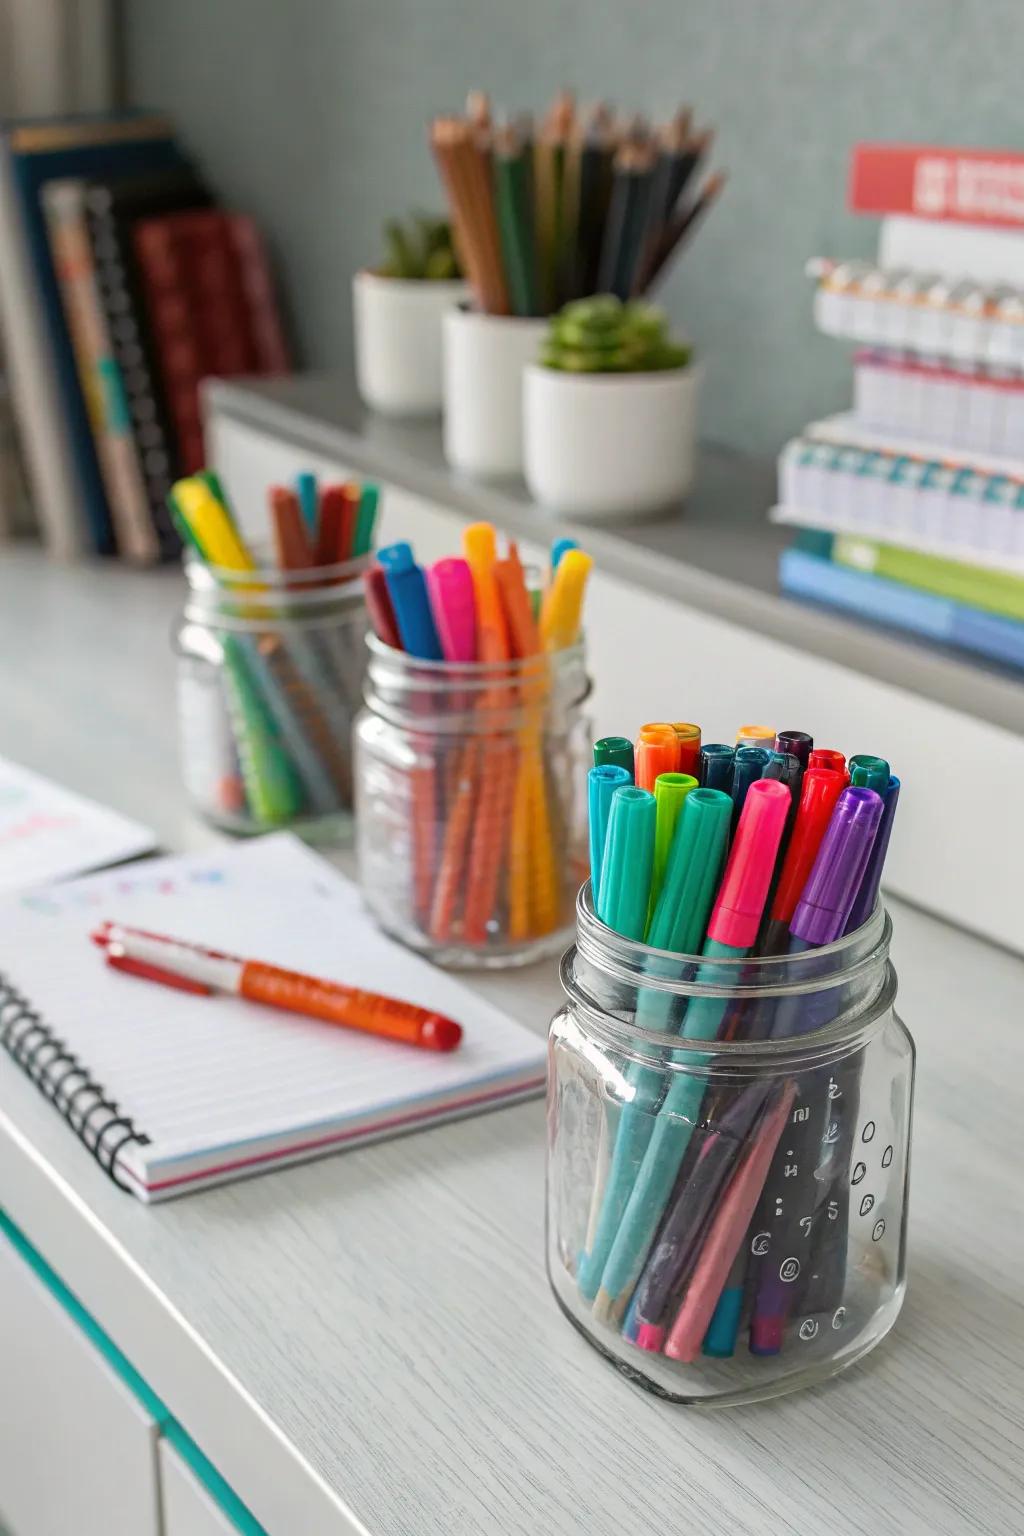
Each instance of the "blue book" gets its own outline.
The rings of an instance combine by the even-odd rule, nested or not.
[[[42,184],[60,178],[105,178],[183,163],[183,158],[172,138],[168,120],[143,113],[88,115],[73,118],[4,124],[2,135],[24,237],[41,300],[60,404],[64,415],[81,499],[93,548],[99,553],[115,552],[111,523],[90,424],[67,328],[40,195]]]
[[[789,595],[806,598],[980,654],[1013,667],[1024,669],[1024,623],[1003,617],[881,577],[835,565],[829,559],[792,547],[781,554],[779,568],[780,587]]]

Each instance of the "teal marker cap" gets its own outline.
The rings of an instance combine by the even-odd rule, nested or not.
[[[700,952],[728,845],[733,805],[730,795],[722,791],[698,787],[689,792],[678,817],[660,895],[648,930],[646,942],[653,947],[681,954],[696,954]]]
[[[644,938],[652,877],[656,818],[656,802],[652,793],[627,784],[616,790],[611,800],[601,871],[598,916],[607,926],[628,939],[640,941]]]
[[[857,754],[850,757],[848,764],[851,787],[867,788],[882,794],[887,790],[891,771],[889,763],[880,757],[864,754]]]
[[[588,812],[591,880],[594,904],[598,908],[600,901],[601,875],[611,802],[617,790],[632,783],[632,778],[625,768],[614,764],[602,764],[589,769],[588,782]]]

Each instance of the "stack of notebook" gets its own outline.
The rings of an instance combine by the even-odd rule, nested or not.
[[[772,518],[801,530],[779,561],[782,589],[1024,669],[1024,205],[1014,191],[1024,176],[1024,156],[865,145],[854,152],[850,202],[855,211],[885,214],[878,262],[814,263],[816,320],[824,332],[870,343],[856,355],[854,410],[812,424],[783,450],[779,468],[779,501]]]
[[[199,406],[199,382],[208,375],[284,373],[288,359],[262,243],[251,219],[217,208],[209,189],[181,151],[166,118],[128,114],[11,124],[0,130],[0,323],[8,384],[36,516],[50,550],[64,558],[86,553],[116,554],[143,565],[177,554],[178,542],[164,504],[172,480],[204,463]]]

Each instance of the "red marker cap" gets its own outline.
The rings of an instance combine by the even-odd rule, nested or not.
[[[849,781],[844,768],[842,772],[825,768],[809,768],[803,779],[799,804],[781,875],[771,910],[771,919],[789,924],[806,883],[836,802]]]
[[[746,796],[733,843],[708,929],[708,937],[729,947],[748,948],[754,943],[762,917],[780,843],[791,803],[789,789],[779,781],[762,779],[751,784]]]
[[[849,783],[849,774],[844,755],[836,749],[813,749],[810,753],[806,766],[808,770],[825,769],[845,774],[847,783]]]

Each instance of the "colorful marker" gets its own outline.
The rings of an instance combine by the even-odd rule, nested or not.
[[[595,1317],[622,1319],[688,1146],[704,1092],[702,1079],[678,1072],[669,1086],[613,1245],[594,1306]],[[707,932],[697,982],[710,987],[726,985],[731,974],[712,962],[742,958],[755,942],[790,802],[789,793],[781,783],[760,779],[749,789]],[[727,1005],[725,997],[693,996],[687,1006],[682,1033],[684,1040],[712,1040],[717,1036]]]

